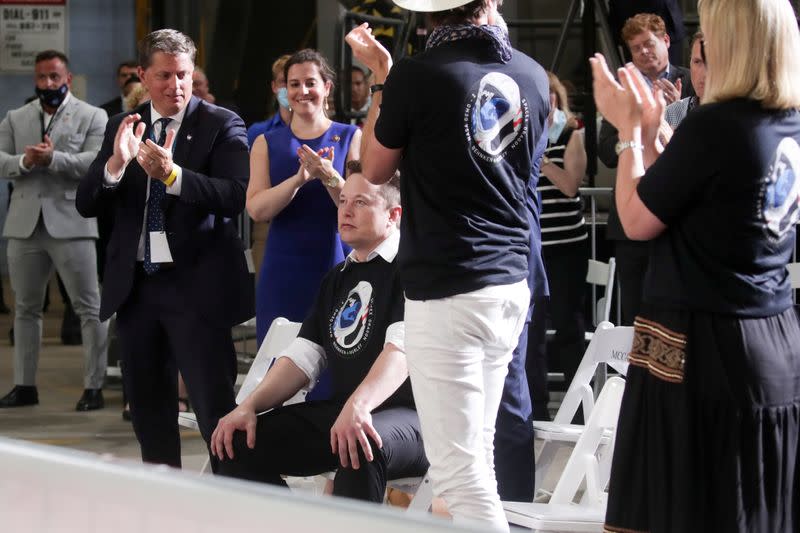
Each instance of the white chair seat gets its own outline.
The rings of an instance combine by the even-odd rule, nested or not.
[[[558,424],[554,422],[536,421],[534,424],[535,437],[545,441],[576,442],[585,428],[585,425],[571,424]],[[612,436],[610,431],[604,431],[602,444],[606,444],[608,440]]]
[[[179,426],[184,427],[190,429],[199,430],[199,426],[197,420],[196,414],[193,412],[179,412],[178,416],[178,420]]]
[[[605,515],[604,509],[590,508],[569,504],[555,504],[520,502],[502,502],[508,521],[514,524],[538,530],[544,530],[592,532],[602,532]]]

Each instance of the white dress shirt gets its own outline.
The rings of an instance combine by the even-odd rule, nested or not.
[[[145,238],[147,238],[146,223],[147,225],[147,202],[149,198],[150,186],[150,181],[152,178],[148,176],[146,191],[144,214],[137,252],[137,261],[143,261],[145,253]],[[173,120],[167,125],[167,131],[174,131],[176,136],[172,146],[173,154],[177,141],[177,133],[183,120],[186,111],[185,107],[175,115],[168,117]],[[174,168],[176,172],[176,178],[171,186],[166,186],[166,193],[175,196],[180,196],[182,180],[182,168],[173,162]],[[104,171],[105,187],[114,188],[119,184],[126,169],[127,165],[121,169],[117,176],[111,176],[106,163]],[[161,132],[161,123],[157,122],[163,116],[157,112],[151,102],[151,124],[153,124],[153,136],[158,139]]]

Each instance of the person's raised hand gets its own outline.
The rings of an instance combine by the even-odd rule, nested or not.
[[[137,156],[143,135],[146,127],[139,114],[132,114],[125,117],[121,122],[115,136],[112,155],[108,161],[108,172],[113,176],[118,175],[127,164]]]
[[[614,79],[602,54],[596,53],[590,60],[593,77],[593,91],[597,109],[602,114],[604,118],[618,129],[624,118],[629,112],[628,108],[630,104],[629,96],[621,84]]]
[[[682,82],[680,78],[678,78],[675,84],[666,79],[662,78],[655,81],[653,85],[653,95],[656,89],[661,89],[663,92],[665,100],[667,105],[679,100],[680,100],[682,88]]]
[[[363,23],[350,31],[345,37],[345,41],[351,47],[354,57],[370,69],[376,76],[376,82],[382,83],[383,79],[390,69],[393,63],[391,54],[374,36],[371,29],[367,23]]]
[[[654,146],[658,142],[659,134],[664,118],[666,104],[663,91],[657,86],[654,94],[649,89],[646,82],[640,72],[630,63],[624,68],[620,70],[620,79],[631,100],[632,113],[631,120],[633,126],[642,126],[642,143],[647,146]]]

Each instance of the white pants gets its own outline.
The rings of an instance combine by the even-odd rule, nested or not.
[[[509,362],[523,326],[530,299],[528,283],[524,280],[514,284],[488,287],[472,292],[435,300],[417,301],[405,299],[405,346],[415,401],[420,420],[426,454],[430,463],[429,473],[435,494],[444,498],[456,523],[478,521],[496,531],[508,531],[508,526],[498,494],[493,461],[493,442],[496,418]]]

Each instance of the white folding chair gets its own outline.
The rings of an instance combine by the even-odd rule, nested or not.
[[[299,332],[302,323],[292,322],[282,317],[274,319],[241,386],[236,398],[236,405],[240,404],[258,385],[263,379],[276,357],[289,346]],[[178,423],[182,427],[199,430],[195,412],[180,412],[178,416]],[[305,391],[302,391],[285,403],[296,403],[304,399]],[[200,473],[206,473],[209,468],[209,461],[207,457]]]
[[[790,282],[792,289],[800,289],[800,263],[796,262],[794,263],[790,263],[786,266],[789,273]]]
[[[614,256],[606,263],[589,258],[586,281],[595,286],[601,286],[605,287],[604,294],[596,303],[593,307],[593,326],[597,326],[602,322],[610,322],[611,305],[614,286],[615,272],[616,265]],[[587,331],[586,336],[587,341],[591,340],[592,333]]]
[[[610,474],[610,464],[613,454],[613,447],[625,381],[619,377],[612,377],[606,383],[570,456],[548,503],[514,502],[502,502],[509,523],[539,531],[602,532],[607,500],[606,489]],[[585,489],[579,501],[575,501],[584,480]],[[605,447],[602,443],[605,439],[609,441]]]
[[[586,426],[570,424],[580,406],[582,406],[584,418],[588,419],[594,407],[595,392],[591,384],[599,365],[609,366],[622,375],[626,374],[628,365],[627,360],[633,341],[633,327],[614,326],[609,322],[601,322],[594,334],[560,406],[552,422],[534,421],[535,437],[544,441],[542,448],[536,462],[536,477],[535,486],[537,490],[541,488],[541,484],[549,470],[558,449],[570,443],[576,442]]]

